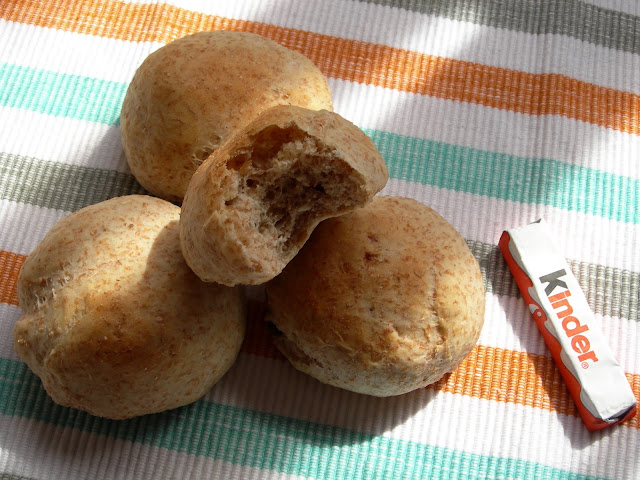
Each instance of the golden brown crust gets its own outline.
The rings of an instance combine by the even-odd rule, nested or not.
[[[331,95],[326,79],[310,60],[299,53],[258,35],[244,32],[216,31],[198,33],[175,40],[147,57],[135,74],[123,102],[121,117],[121,132],[124,151],[133,174],[150,193],[171,201],[182,201],[190,178],[198,166],[234,132],[246,124],[266,108],[281,104],[297,105],[312,109],[332,109]]]
[[[180,222],[182,251],[187,262],[201,279],[227,285],[264,283],[279,273],[301,247],[319,221],[364,206],[386,184],[388,173],[383,159],[370,139],[356,126],[335,113],[322,110],[316,111],[293,106],[277,106],[266,110],[206,160],[193,176],[183,202]]]
[[[475,345],[483,323],[484,311],[484,290],[479,266],[462,238],[449,223],[430,208],[413,200],[396,197],[376,197],[369,205],[351,213],[324,221],[315,230],[306,244],[280,275],[267,284],[268,310],[267,318],[282,333],[275,338],[276,344],[295,367],[326,383],[361,393],[379,396],[397,395],[431,384],[456,367]]]
[[[161,199],[136,195],[112,199],[83,209],[60,220],[25,261],[18,278],[19,303],[23,313],[14,330],[15,351],[42,380],[46,390],[56,403],[81,409],[98,416],[116,419],[127,418],[177,407],[197,400],[226,372],[236,358],[244,335],[245,324],[243,299],[239,290],[201,282],[188,267],[181,256],[178,230],[179,208]]]

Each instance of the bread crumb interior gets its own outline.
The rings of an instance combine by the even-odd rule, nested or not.
[[[253,229],[259,233],[254,240],[258,244],[267,241],[274,245],[280,254],[286,256],[291,249],[300,247],[318,220],[339,214],[365,202],[366,195],[359,180],[359,175],[318,138],[311,135],[292,124],[285,127],[271,126],[260,131],[250,139],[249,146],[235,151],[227,161],[227,168],[238,172],[238,195],[225,201],[226,205],[235,209],[251,220]]]

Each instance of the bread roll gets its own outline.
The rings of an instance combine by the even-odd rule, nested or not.
[[[152,194],[171,201],[181,202],[191,176],[202,162],[238,129],[245,125],[267,107],[282,104],[297,105],[311,109],[332,109],[331,93],[325,78],[312,62],[301,54],[256,34],[228,31],[199,32],[176,40],[148,56],[137,70],[128,89],[122,106],[121,119],[121,132],[124,151],[132,172],[143,187]]]
[[[144,196],[127,196],[109,200],[83,209],[60,220],[25,261],[18,278],[18,294],[22,315],[14,330],[15,351],[41,379],[47,392],[56,403],[77,408],[101,417],[123,419],[170,409],[198,400],[230,368],[239,350],[245,331],[245,307],[240,290],[201,282],[186,265],[180,252],[178,227],[179,207],[160,199]]]
[[[279,273],[305,242],[319,221],[364,206],[385,184],[389,176],[384,161],[373,143],[360,129],[337,114],[326,111],[314,111],[292,106],[277,106],[267,110],[227,142],[202,165],[193,177],[183,202],[180,225],[182,250],[186,261],[201,279],[228,285],[244,284],[251,285],[264,283]]]
[[[324,221],[315,230],[306,244],[280,275],[266,285],[268,302],[266,319],[277,327],[276,345],[295,367],[325,383],[356,392],[377,396],[398,395],[429,385],[454,369],[471,350],[479,337],[484,315],[484,290],[479,266],[463,239],[449,223],[430,208],[414,200],[395,197],[376,197],[368,206],[345,215]]]

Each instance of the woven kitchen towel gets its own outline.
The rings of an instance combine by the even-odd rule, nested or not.
[[[347,479],[640,479],[640,417],[597,433],[587,432],[496,246],[502,231],[544,217],[550,225],[636,395],[640,399],[640,5],[637,1],[431,0],[252,0],[230,1],[169,0],[165,2],[138,0],[39,1],[5,0],[0,4],[0,445],[0,479],[59,479],[280,478]],[[71,212],[114,196],[144,192],[127,168],[120,141],[119,112],[129,81],[146,55],[172,40],[197,31],[217,29],[248,31],[264,35],[311,58],[329,79],[336,111],[359,126],[373,139],[387,162],[391,178],[383,193],[411,197],[435,208],[462,233],[481,266],[486,288],[486,319],[479,343],[458,369],[431,387],[395,398],[375,399],[325,386],[293,369],[274,349],[257,307],[251,310],[248,335],[236,364],[202,400],[183,408],[126,421],[109,421],[55,405],[12,347],[12,329],[19,316],[15,280],[25,258],[56,221]]]

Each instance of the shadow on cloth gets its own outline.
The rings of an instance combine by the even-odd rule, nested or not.
[[[275,349],[258,304],[250,302],[247,336],[235,364],[203,398],[189,405],[167,411],[126,420],[110,420],[93,416],[80,410],[56,405],[47,394],[38,378],[21,362],[13,362],[14,372],[2,376],[16,381],[3,383],[7,391],[3,396],[11,400],[12,406],[6,414],[37,421],[48,425],[30,446],[31,453],[38,456],[55,456],[58,461],[72,469],[93,464],[98,459],[113,456],[114,452],[127,451],[134,445],[164,449],[172,452],[262,468],[276,468],[289,462],[294,452],[320,451],[354,445],[370,445],[380,441],[380,435],[409,420],[415,413],[424,408],[437,393],[435,389],[422,389],[399,397],[378,398],[361,395],[325,385],[294,369]]]
[[[390,430],[407,420],[428,403],[434,392],[423,389],[400,396],[382,398],[359,394],[324,384],[295,369],[276,348],[272,341],[272,333],[263,318],[264,304],[251,298],[254,293],[250,293],[247,333],[238,363],[221,382],[232,397],[213,396],[219,401],[267,411],[271,413],[344,428],[376,435]],[[332,440],[340,442],[340,437]]]
[[[127,443],[239,464],[278,469],[277,465],[288,464],[295,452],[319,451],[361,444],[369,445],[379,440],[380,435],[405,422],[429,403],[436,393],[434,389],[424,389],[397,397],[377,398],[357,394],[325,385],[296,370],[282,358],[262,355],[270,348],[270,339],[263,338],[262,353],[253,346],[245,344],[235,364],[219,382],[201,400],[176,409],[126,420],[110,420],[93,416],[82,411],[55,404],[46,393],[40,381],[23,363],[15,362],[17,370],[12,376],[19,380],[7,385],[13,392],[6,393],[15,407],[7,413],[62,428],[46,429],[50,434],[38,436],[29,448],[44,456],[55,455],[58,461],[80,468],[80,463],[95,462],[95,458],[106,458],[123,448],[119,441],[125,441],[124,451],[128,451]],[[261,335],[259,328],[248,335],[248,342],[258,341],[254,335]],[[84,445],[78,438],[90,439],[91,446]]]

